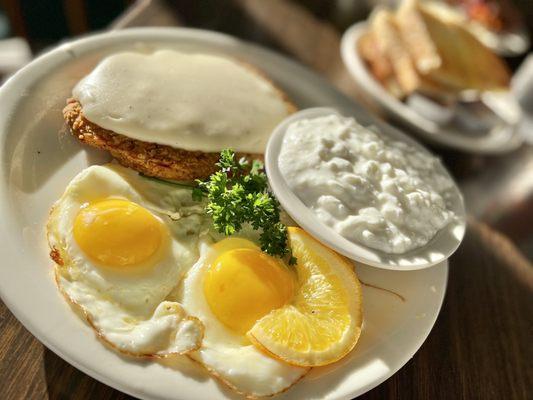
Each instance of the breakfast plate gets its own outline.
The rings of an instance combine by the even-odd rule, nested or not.
[[[478,131],[470,133],[455,124],[445,124],[451,117],[451,110],[446,110],[424,100],[421,96],[413,97],[413,102],[409,105],[390,95],[372,75],[367,68],[363,60],[358,53],[356,45],[360,37],[367,28],[367,22],[361,22],[353,25],[344,33],[341,42],[341,55],[346,67],[357,85],[379,105],[392,118],[398,122],[410,128],[421,138],[431,143],[479,154],[496,154],[508,152],[517,148],[521,145],[523,139],[518,130],[518,124],[520,117],[520,111],[519,107],[511,96],[490,94],[485,96],[485,106],[491,109],[498,117],[498,121],[491,127],[485,128],[483,132]],[[465,124],[478,124],[477,120],[473,121],[470,113],[462,112],[460,116],[466,119]]]
[[[47,248],[44,227],[52,204],[60,196],[68,182],[87,166],[109,162],[107,153],[81,147],[72,136],[65,134],[61,111],[74,85],[104,57],[120,50],[132,49],[143,51],[159,48],[168,48],[182,51],[226,54],[262,67],[265,73],[286,92],[300,108],[330,106],[366,125],[373,124],[386,130],[393,129],[375,120],[314,73],[272,52],[221,34],[189,29],[143,28],[96,35],[65,43],[38,58],[11,78],[0,90],[0,162],[2,174],[0,186],[0,211],[3,221],[0,233],[3,243],[0,253],[4,261],[0,267],[0,294],[3,301],[28,330],[46,346],[68,362],[93,377],[117,389],[142,399],[194,399],[199,398],[222,399],[239,397],[206,374],[199,366],[184,358],[168,358],[158,362],[123,356],[102,345],[91,328],[76,315],[57,290]],[[417,271],[386,271],[358,264],[355,269],[363,284],[364,312],[365,317],[361,337],[355,351],[338,363],[313,369],[297,385],[277,398],[346,399],[355,397],[378,385],[399,370],[418,351],[436,321],[445,294],[448,270],[447,260],[429,269]]]

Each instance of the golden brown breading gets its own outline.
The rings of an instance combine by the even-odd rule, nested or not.
[[[72,134],[82,142],[91,146],[106,150],[121,164],[147,175],[167,179],[186,181],[206,178],[217,170],[215,164],[218,160],[220,153],[206,153],[199,151],[190,151],[173,148],[169,146],[145,142],[129,138],[125,136],[103,128],[91,122],[84,117],[81,105],[76,99],[67,99],[67,105],[63,111],[64,118]],[[262,155],[244,154],[238,155],[256,159],[262,159]]]

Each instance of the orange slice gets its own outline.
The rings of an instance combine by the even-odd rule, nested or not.
[[[298,279],[298,287],[295,297],[289,304],[272,311],[257,322],[247,334],[254,345],[272,356],[293,365],[309,367],[330,364],[340,359],[354,348],[360,335],[362,322],[362,305],[361,286],[351,264],[333,251],[320,243],[300,228],[290,227],[289,236],[292,252],[298,261],[296,268]]]

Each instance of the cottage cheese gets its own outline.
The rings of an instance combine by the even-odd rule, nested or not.
[[[361,126],[354,119],[333,115],[297,121],[288,126],[279,157],[279,167],[287,183],[305,205],[311,209],[321,221],[349,240],[388,253],[401,254],[427,244],[439,230],[451,222],[455,215],[447,206],[446,200],[453,187],[453,182],[441,171],[439,160],[404,142],[395,141],[380,134],[374,129]]]

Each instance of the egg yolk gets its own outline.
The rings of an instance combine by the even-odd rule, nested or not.
[[[127,200],[117,199],[107,199],[92,203],[81,209],[75,218],[73,231],[75,240],[84,253],[96,261],[107,266],[122,267],[138,264],[147,260],[157,252],[161,245],[163,238],[161,222],[150,212],[137,204]]]
[[[261,318],[272,310],[282,307],[293,297],[295,280],[288,268],[280,261],[254,248],[239,248],[226,251],[220,254],[210,266],[206,274],[204,282],[204,291],[205,297],[212,311],[219,321],[238,333],[245,334]]]

